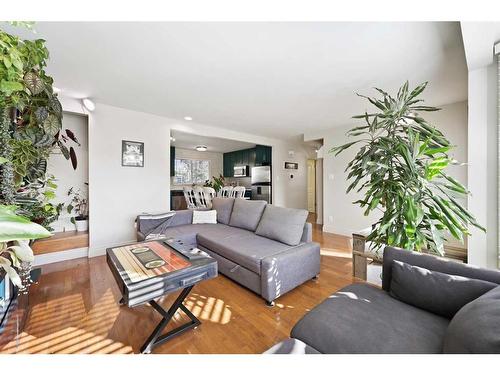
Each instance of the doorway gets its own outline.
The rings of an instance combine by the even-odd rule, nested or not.
[[[315,214],[317,213],[316,190],[316,159],[308,159],[307,162],[307,201],[308,211]]]

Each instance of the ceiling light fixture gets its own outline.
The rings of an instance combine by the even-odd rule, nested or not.
[[[184,120],[188,121],[192,121],[193,119],[193,118],[189,116],[185,116],[184,119]]]
[[[174,137],[170,136],[170,140],[171,142],[175,142],[176,139]]]
[[[88,98],[84,98],[82,101],[84,106],[87,110],[91,111],[91,112],[95,110],[95,103],[91,100]]]
[[[201,145],[199,145],[195,147],[196,151],[203,152],[207,150],[207,146]]]

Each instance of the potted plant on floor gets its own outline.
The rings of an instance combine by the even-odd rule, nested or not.
[[[85,196],[80,189],[77,190],[72,187],[68,192],[68,196],[72,199],[67,207],[67,211],[70,215],[73,211],[77,215],[71,218],[71,222],[76,225],[76,230],[80,232],[88,230],[88,204],[87,200]]]
[[[336,155],[352,147],[358,147],[358,152],[346,168],[350,182],[347,193],[353,190],[364,193],[364,197],[354,203],[365,209],[364,214],[367,215],[376,210],[381,213],[381,218],[372,225],[371,232],[366,238],[376,250],[388,245],[415,251],[430,251],[444,256],[444,244],[448,233],[461,242],[470,233],[468,229],[469,224],[486,231],[459,201],[470,193],[461,183],[446,173],[446,167],[459,163],[448,154],[453,147],[443,134],[419,114],[422,112],[435,111],[439,108],[422,105],[422,101],[419,97],[426,87],[427,83],[422,84],[409,92],[408,81],[399,90],[395,97],[380,89],[375,89],[381,94],[380,98],[365,97],[377,110],[372,113],[366,113],[353,118],[364,120],[364,124],[351,129],[347,135],[356,139],[329,151]]]

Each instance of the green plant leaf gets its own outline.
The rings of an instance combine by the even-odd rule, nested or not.
[[[0,91],[4,93],[6,96],[10,96],[13,93],[18,91],[22,91],[24,88],[22,84],[18,82],[2,80],[0,83]]]
[[[30,71],[31,72],[27,72],[24,76],[24,82],[26,86],[30,91],[33,95],[37,95],[44,91],[45,86],[43,80],[39,77],[37,73]]]
[[[42,238],[51,236],[50,232],[41,226],[15,213],[16,206],[10,206],[0,205],[0,242],[5,242],[17,240],[28,240]]]
[[[61,127],[61,123],[60,119],[56,116],[52,115],[49,115],[45,121],[43,123],[43,127],[47,134],[54,136],[60,131]]]

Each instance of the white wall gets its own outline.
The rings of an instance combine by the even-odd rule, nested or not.
[[[104,248],[135,240],[134,218],[142,212],[157,212],[169,210],[170,167],[169,163],[170,131],[170,120],[160,117],[101,104],[96,104],[96,109],[91,115],[89,134],[89,154],[90,228],[89,226],[90,242],[89,256],[104,254]],[[144,167],[121,167],[121,154],[122,140],[126,140],[144,142]]]
[[[74,170],[70,161],[65,159],[62,153],[54,153],[49,156],[47,172],[54,175],[57,180],[56,198],[53,203],[63,203],[68,204],[70,200],[68,199],[67,192],[72,187],[79,189],[88,196],[87,187],[85,184],[88,180],[88,122],[86,116],[70,113],[64,113],[63,118],[63,128],[72,130],[81,145],[80,147],[71,141],[67,144],[74,147],[77,158],[77,169]],[[62,212],[59,219],[51,225],[55,231],[74,230],[75,226],[70,222],[70,218],[75,215],[69,215],[65,207]]]
[[[478,221],[486,227],[487,234],[475,228],[471,228],[472,235],[469,239],[468,246],[468,262],[478,266],[494,268],[498,267],[497,258],[498,254],[497,249],[498,233],[497,229],[498,221],[497,196],[498,187],[497,174],[497,143],[498,139],[497,130],[497,79],[495,63],[488,66],[469,71],[469,113],[468,134],[469,140],[468,153],[469,163],[468,167],[469,189],[473,192],[468,201],[469,210],[476,216]]]
[[[89,221],[90,243],[89,256],[103,255],[106,248],[135,239],[134,220],[137,214],[144,212],[162,212],[170,209],[169,201],[170,179],[170,132],[173,128],[184,132],[271,146],[273,161],[273,203],[280,206],[299,208],[307,208],[306,169],[307,154],[299,141],[289,142],[219,128],[193,122],[188,123],[176,120],[97,103],[95,112],[89,113],[81,106],[79,99],[60,97],[64,110],[89,115],[89,208],[90,214]],[[145,143],[145,160],[143,168],[121,167],[121,140],[141,141]],[[293,172],[294,178],[284,168],[284,161],[293,161],[299,163],[299,169]],[[288,151],[293,151],[292,157]]]
[[[199,152],[199,151],[181,148],[175,147],[175,155],[176,159],[204,160],[209,160],[210,169],[209,173],[210,177],[217,176],[217,177],[223,173],[223,153],[217,152]],[[173,176],[171,180],[172,184],[172,187],[181,187],[184,185],[175,185]],[[174,146],[176,144],[171,144]]]
[[[324,144],[324,151],[323,167],[324,171],[323,186],[324,191],[323,198],[324,204],[323,210],[324,224],[323,231],[349,236],[353,233],[369,227],[377,220],[377,214],[372,214],[367,217],[363,215],[363,211],[359,206],[351,203],[364,196],[360,193],[351,192],[347,195],[346,190],[349,185],[346,174],[344,170],[349,161],[353,159],[359,148],[352,147],[336,157],[327,152],[332,148],[345,143],[350,140],[345,133],[354,126],[349,125],[330,129],[320,134],[317,133],[305,136],[305,140],[323,138]],[[442,111],[422,114],[446,135],[451,142],[457,146],[453,153],[457,159],[467,162],[467,102],[461,102],[448,105],[442,107]],[[463,183],[467,184],[467,170],[465,166],[461,170],[454,168],[451,174]]]

